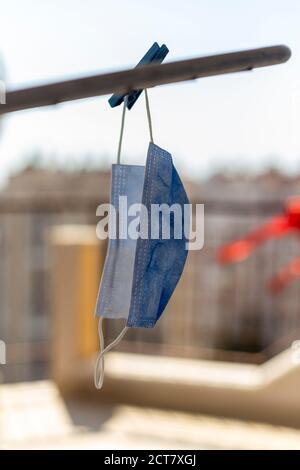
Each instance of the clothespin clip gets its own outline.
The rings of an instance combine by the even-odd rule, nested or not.
[[[169,51],[169,49],[164,44],[160,47],[156,41],[147,52],[136,66],[135,68],[143,66],[152,63],[162,63]],[[126,105],[129,111],[133,106],[141,94],[143,90],[134,90],[128,94],[128,95],[125,94],[121,95],[117,94],[113,94],[108,101],[111,107],[115,107],[120,105],[124,100],[127,95],[127,104]]]

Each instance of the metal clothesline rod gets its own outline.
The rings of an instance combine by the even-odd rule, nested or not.
[[[143,67],[70,80],[6,92],[6,104],[0,105],[0,114],[4,114],[27,109],[53,105],[63,102],[115,93],[125,94],[135,89],[142,89],[172,83],[217,75],[251,70],[255,68],[279,64],[287,61],[291,55],[290,49],[283,45],[268,47],[196,58],[161,64],[150,64]]]

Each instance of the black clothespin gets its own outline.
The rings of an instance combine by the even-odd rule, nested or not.
[[[156,41],[147,52],[136,66],[136,68],[152,63],[162,63],[169,51],[166,45],[159,46]],[[115,107],[120,105],[124,100],[127,95],[127,102],[126,105],[129,111],[133,106],[141,94],[143,90],[134,90],[128,94],[129,95],[123,94],[124,95],[113,94],[108,101],[111,107]]]

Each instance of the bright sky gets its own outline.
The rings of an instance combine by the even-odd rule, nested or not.
[[[156,143],[172,153],[177,166],[193,176],[202,176],[219,166],[234,168],[247,166],[255,170],[271,163],[282,164],[287,170],[300,169],[300,140],[298,129],[300,114],[300,54],[299,35],[300,3],[296,0],[205,0],[153,0],[146,2],[135,0],[42,0],[1,0],[0,48],[6,69],[7,88],[80,76],[134,66],[153,42],[166,43],[170,50],[167,61],[217,53],[286,43],[294,54],[288,63],[251,72],[203,79],[160,87],[150,90],[150,99]],[[70,165],[85,159],[88,154],[96,163],[106,156],[111,163],[115,160],[122,108],[110,109],[105,96],[36,110],[20,112],[4,117],[0,144],[1,159],[0,180],[32,153],[42,152],[47,161],[53,160]],[[127,115],[124,146],[124,162],[144,164],[148,140],[148,133],[144,101],[142,97]]]

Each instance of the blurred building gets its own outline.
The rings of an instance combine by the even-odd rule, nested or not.
[[[11,177],[7,186],[0,196],[0,246],[1,254],[0,277],[1,310],[0,319],[0,335],[8,345],[8,364],[3,371],[7,380],[20,380],[38,376],[44,373],[48,355],[49,329],[48,306],[48,287],[47,276],[50,263],[47,236],[52,225],[73,224],[96,224],[96,208],[99,203],[107,200],[109,188],[110,177],[109,173],[97,171],[67,172],[28,168],[24,171]]]
[[[220,244],[237,238],[282,209],[282,202],[286,197],[300,193],[300,177],[289,178],[273,171],[257,177],[215,175],[198,185],[187,182],[186,187],[191,201],[205,204],[205,244],[203,250],[190,252],[184,274],[162,320],[154,330],[131,329],[118,348],[126,351],[187,357],[202,357],[251,361],[261,361],[260,353],[271,355],[291,342],[300,326],[299,309],[299,283],[296,282],[275,298],[268,293],[266,283],[275,271],[300,251],[298,240],[291,238],[272,242],[260,249],[247,262],[227,267],[220,267],[215,260],[215,251]],[[55,225],[74,224],[97,225],[96,210],[99,203],[107,201],[109,196],[110,174],[104,171],[80,171],[72,172],[29,168],[11,177],[0,197],[0,295],[1,299],[0,336],[8,345],[8,365],[2,370],[6,381],[26,380],[47,375],[47,366],[50,336],[49,321],[48,274],[51,261],[47,239],[50,227]],[[114,336],[119,330],[119,325],[109,324],[108,336]]]

